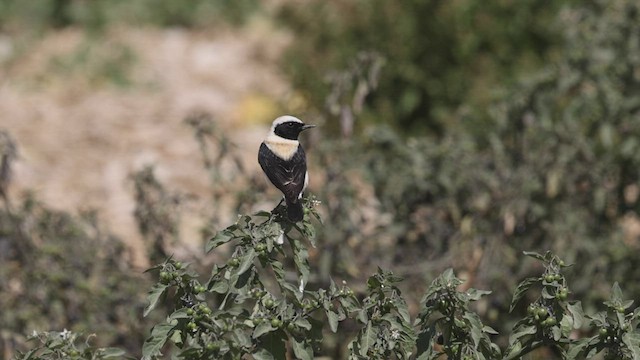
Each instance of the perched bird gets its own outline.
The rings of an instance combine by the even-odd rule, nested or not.
[[[315,127],[315,125],[307,125],[297,118],[289,115],[279,117],[274,120],[269,134],[261,144],[258,155],[258,162],[270,181],[283,193],[287,208],[287,214],[290,221],[297,222],[303,220],[303,211],[301,199],[308,182],[308,177],[305,153],[298,140],[298,136],[304,130]]]

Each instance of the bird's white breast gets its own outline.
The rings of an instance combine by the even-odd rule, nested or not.
[[[276,135],[270,134],[264,142],[267,147],[279,157],[284,160],[290,160],[296,152],[300,143],[296,140],[285,139]]]

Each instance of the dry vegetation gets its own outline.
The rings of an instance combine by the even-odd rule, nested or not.
[[[197,195],[206,195],[208,180],[201,164],[197,144],[183,118],[194,111],[207,111],[237,145],[249,169],[257,169],[254,153],[268,123],[290,96],[290,90],[274,63],[288,37],[278,32],[266,21],[256,20],[239,31],[217,31],[201,32],[173,29],[152,29],[122,28],[108,31],[98,43],[77,28],[51,32],[25,45],[3,39],[8,56],[0,70],[0,125],[9,130],[19,144],[20,156],[15,166],[14,195],[33,189],[42,201],[55,208],[74,212],[78,209],[96,208],[109,227],[136,249],[140,242],[132,215],[134,204],[129,173],[150,164],[157,164],[156,174],[166,184]],[[199,224],[198,204],[190,204],[183,230],[193,234]],[[138,266],[147,267],[144,255],[138,250],[134,255]],[[197,240],[200,236],[185,236],[182,238]]]

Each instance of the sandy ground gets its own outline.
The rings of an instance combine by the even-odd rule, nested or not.
[[[7,38],[0,39],[0,127],[9,130],[19,145],[19,156],[11,189],[12,195],[16,198],[26,190],[34,190],[42,201],[55,208],[76,212],[80,209],[97,209],[110,229],[131,244],[138,266],[147,266],[132,213],[134,208],[131,172],[155,163],[158,177],[167,187],[198,194],[206,192],[208,179],[202,167],[197,145],[190,128],[183,123],[185,116],[194,111],[210,112],[219,126],[240,148],[249,168],[258,172],[255,154],[269,124],[291,97],[287,84],[277,70],[275,62],[287,42],[287,36],[278,33],[265,22],[256,21],[242,30],[193,33],[180,30],[122,29],[113,30],[97,43],[88,39],[81,31],[72,29],[50,34],[22,49]],[[126,68],[128,86],[117,86],[109,79],[108,64],[116,61],[123,49],[134,58]],[[186,226],[196,237],[197,221],[192,217],[184,216],[192,222]]]

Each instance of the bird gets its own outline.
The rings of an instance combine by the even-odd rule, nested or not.
[[[302,195],[308,184],[309,179],[305,153],[298,140],[298,136],[303,131],[315,127],[315,125],[310,125],[291,115],[285,115],[277,118],[273,121],[270,131],[265,140],[261,143],[258,154],[258,161],[262,169],[272,184],[283,193],[288,219],[293,222],[300,222],[303,218]]]

